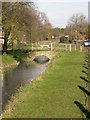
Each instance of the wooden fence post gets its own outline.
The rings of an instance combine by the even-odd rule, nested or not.
[[[71,44],[69,44],[69,50],[71,53]]]
[[[76,52],[76,45],[74,45],[74,48]]]
[[[80,46],[80,52],[82,52],[82,46]]]
[[[53,50],[53,46],[51,42],[51,52]]]
[[[67,52],[67,44],[65,44],[65,49]]]

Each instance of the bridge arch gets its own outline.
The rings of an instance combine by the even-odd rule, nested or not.
[[[30,53],[30,57],[32,61],[37,57],[40,56],[45,56],[49,59],[52,59],[53,55],[54,57],[53,51],[40,51],[36,52],[33,52],[32,55]]]
[[[49,61],[50,60],[47,56],[43,55],[41,55],[36,57],[32,60],[38,63],[45,63]]]

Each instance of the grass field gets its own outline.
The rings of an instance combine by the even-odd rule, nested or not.
[[[13,97],[12,98],[11,103],[10,101],[4,113],[3,112],[3,117],[6,118],[80,118],[85,117],[86,113],[81,111],[79,108],[79,104],[77,107],[77,103],[81,104],[86,110],[86,106],[84,106],[85,99],[84,92],[80,89],[80,85],[81,87],[85,87],[86,85],[85,81],[80,78],[82,75],[82,77],[86,77],[88,76],[81,71],[85,68],[82,67],[85,62],[85,56],[83,52],[82,53],[77,51],[72,51],[71,53],[69,52],[62,52],[58,53],[57,57],[51,60],[50,64],[48,65],[47,70],[41,75],[37,77],[39,78],[34,79],[31,83],[21,88],[17,94]]]

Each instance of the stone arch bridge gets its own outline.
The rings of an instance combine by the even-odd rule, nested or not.
[[[45,56],[49,58],[50,59],[52,59],[55,55],[54,51],[38,51],[34,52],[31,52],[29,55],[30,60],[32,61],[38,56]]]

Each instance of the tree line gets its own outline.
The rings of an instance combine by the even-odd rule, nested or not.
[[[77,13],[75,14],[74,14],[69,18],[68,23],[66,27],[61,29],[62,28],[55,28],[54,30],[54,34],[61,38],[61,41],[64,41],[66,35],[69,35],[69,39],[71,43],[73,40],[81,40],[88,39],[88,21],[85,15],[81,13]]]
[[[10,45],[12,48],[13,49],[18,45],[21,43],[30,43],[35,42],[46,39],[47,37],[50,38],[52,34],[52,27],[50,22],[49,22],[48,18],[45,13],[39,11],[37,7],[34,2],[30,1],[32,2],[3,2],[2,5],[2,27],[4,38],[3,53],[6,53],[8,45]]]
[[[50,23],[48,18],[45,13],[39,11],[37,7],[34,2],[30,1],[32,2],[2,2],[2,28],[4,37],[3,52],[4,53],[8,52],[7,51],[7,47],[9,46],[13,49],[20,45],[21,43],[28,44],[35,42],[36,42],[47,39],[47,38],[50,39],[53,34],[56,37],[61,38],[61,40],[63,40],[65,39],[65,35],[69,35],[69,39],[72,43],[73,40],[82,40],[86,38],[84,37],[88,38],[88,23],[85,15],[84,15],[80,13],[73,14],[70,18],[66,27],[64,28],[52,28],[52,27],[51,23]]]

